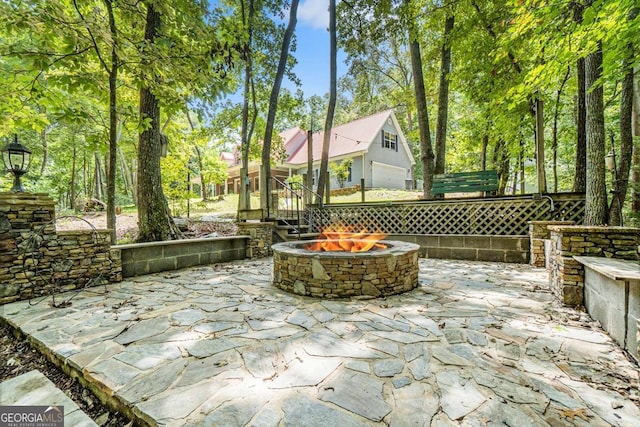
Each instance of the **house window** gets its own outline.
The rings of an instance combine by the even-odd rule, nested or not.
[[[314,169],[313,182],[314,187],[316,185],[317,185],[319,175],[319,171],[318,169]]]
[[[350,167],[348,167],[348,173],[347,182],[352,182],[352,168]]]
[[[395,151],[397,151],[397,135],[391,133],[384,130],[383,135],[383,145],[382,143],[383,148],[389,149]]]

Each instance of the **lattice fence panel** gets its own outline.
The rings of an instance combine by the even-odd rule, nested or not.
[[[573,195],[553,195],[553,204],[548,198],[536,199],[528,197],[520,197],[493,199],[476,199],[452,201],[430,201],[410,203],[405,202],[387,203],[380,205],[371,204],[342,206],[338,205],[327,206],[321,209],[312,208],[309,214],[312,220],[313,230],[317,232],[327,225],[338,223],[363,227],[370,231],[376,231],[393,234],[508,235],[528,235],[528,222],[546,220],[571,220],[581,224],[584,214],[584,198]]]

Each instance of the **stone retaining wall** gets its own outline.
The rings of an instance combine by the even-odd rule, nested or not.
[[[599,256],[631,260],[640,260],[640,228],[621,227],[593,226],[557,226],[548,226],[550,232],[551,248],[549,259],[549,272],[550,287],[560,301],[567,305],[583,305],[584,299],[584,267],[572,256]]]
[[[545,241],[549,241],[551,232],[548,228],[548,226],[557,225],[573,225],[576,223],[572,221],[530,221],[529,224],[530,252],[530,264],[537,267],[546,267],[546,260]]]
[[[48,195],[40,193],[0,193],[0,304],[49,294],[53,291],[65,291],[101,284],[102,280],[117,281],[121,280],[121,270],[119,254],[110,250],[109,230],[87,230],[67,232],[55,232],[55,203]]]
[[[249,238],[246,249],[246,257],[252,259],[268,257],[272,255],[271,247],[273,240],[273,234],[274,222],[248,222],[238,222],[237,225],[238,229],[237,234],[243,236],[248,236]]]

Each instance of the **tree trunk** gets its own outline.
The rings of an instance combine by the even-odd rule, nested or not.
[[[102,183],[103,179],[102,178],[102,167],[99,155],[97,152],[94,152],[94,184],[95,198],[102,201],[103,200]]]
[[[551,144],[552,152],[552,161],[553,183],[554,193],[558,192],[557,154],[558,142],[557,132],[558,130],[558,122],[560,107],[560,102],[563,90],[564,87],[570,75],[570,67],[568,67],[564,77],[558,90],[556,95],[556,99],[554,111],[552,131],[552,140]]]
[[[481,158],[481,170],[484,171],[486,170],[487,158],[487,151],[489,140],[489,135],[485,133],[482,137]]]
[[[138,209],[138,219],[139,231],[136,242],[160,241],[180,237],[181,233],[175,225],[169,211],[168,205],[162,189],[160,164],[161,152],[160,109],[158,100],[149,87],[145,84],[139,91],[139,109],[141,122],[149,121],[149,125],[139,134],[137,191],[139,204]],[[160,26],[160,13],[154,9],[154,2],[145,2],[147,9],[145,33],[145,43],[153,44]],[[144,70],[146,64],[142,64]]]
[[[111,49],[111,64],[108,71],[109,75],[109,150],[107,178],[107,227],[110,231],[110,236],[111,244],[117,244],[116,227],[116,215],[115,198],[116,182],[117,160],[117,146],[118,142],[117,129],[118,122],[117,109],[117,80],[119,61],[116,46],[117,33],[112,6],[112,0],[104,0],[108,13],[108,18],[111,38],[112,42]]]
[[[597,82],[602,72],[602,46],[599,41],[597,50],[586,57],[585,64],[586,101],[586,125],[587,161],[586,200],[584,225],[602,225],[607,223],[607,198],[605,180],[605,167],[604,163],[605,147],[604,106],[602,84]]]
[[[633,112],[632,117],[632,122],[633,136],[635,140],[633,151],[631,186],[632,190],[631,197],[631,213],[636,219],[636,221],[640,220],[640,80],[640,67],[635,67],[634,80]]]
[[[297,11],[299,0],[292,0],[290,8],[289,22],[284,34],[279,61],[274,82],[269,100],[269,107],[265,129],[265,135],[262,153],[262,169],[263,173],[261,176],[261,208],[266,209],[269,203],[270,199],[271,167],[270,163],[271,159],[271,146],[279,93],[287,62],[290,44],[297,22]]]
[[[249,99],[252,92],[250,88],[252,84],[252,53],[253,23],[254,9],[253,0],[249,0],[249,8],[248,15],[245,19],[244,1],[241,1],[242,13],[243,20],[248,33],[248,39],[245,48],[246,57],[245,64],[245,70],[243,94],[242,126],[241,133],[241,157],[242,165],[240,171],[240,192],[238,202],[238,210],[251,209],[250,195],[248,182],[250,146],[253,126],[250,132],[249,127]],[[255,109],[252,116],[255,123]]]
[[[441,50],[441,63],[439,87],[438,104],[435,144],[435,157],[434,174],[445,174],[446,141],[448,114],[449,82],[449,75],[451,67],[451,54],[450,35],[454,26],[454,15],[448,15],[445,22],[445,26],[443,36],[443,44]]]
[[[88,198],[88,192],[91,187],[88,183],[87,170],[87,161],[86,152],[83,151],[83,162],[82,166],[83,182],[83,196],[84,198]]]
[[[44,175],[46,167],[46,165],[48,161],[48,153],[47,138],[46,129],[43,129],[40,133],[41,140],[42,144],[43,154],[43,158],[41,166],[40,175]]]
[[[415,37],[410,35],[411,39],[409,43],[412,71],[414,75],[414,89],[416,102],[420,144],[421,160],[423,172],[423,197],[426,199],[432,199],[433,197],[431,188],[433,179],[434,169],[434,155],[430,133],[426,100],[426,94],[423,75],[420,45]]]
[[[586,158],[586,108],[585,104],[586,98],[585,71],[585,58],[579,58],[576,65],[577,79],[577,87],[578,91],[577,98],[576,128],[577,132],[576,151],[575,170],[573,188],[573,192],[586,192],[586,186],[587,173]],[[572,4],[574,4],[574,21],[578,23],[582,22],[583,5],[577,1]]]
[[[209,182],[206,175],[203,171],[204,169],[204,165],[202,152],[196,144],[195,149],[197,157],[198,167],[200,172],[201,188],[201,194],[203,201],[209,200],[209,189],[208,191]]]
[[[130,169],[123,151],[119,146],[118,149],[122,171],[122,174],[124,178],[127,194],[131,195],[135,205],[137,205],[137,200],[135,188],[133,180],[133,175]]]
[[[305,185],[308,188],[303,191],[306,196],[305,203],[310,204],[314,203],[312,190],[313,188],[313,130],[309,129],[307,132],[307,172]],[[364,165],[363,167],[363,174],[364,172]]]
[[[524,152],[524,141],[521,140],[519,144],[520,146],[518,162],[519,160],[519,171],[520,179],[519,177],[520,190],[520,194],[524,194],[525,192],[525,175]]]
[[[321,159],[317,192],[317,198],[321,199],[324,195],[330,191],[328,180],[329,179],[328,168],[328,161],[330,145],[332,124],[335,111],[336,97],[337,73],[336,27],[336,0],[329,0],[330,26],[329,30],[330,34],[330,83],[329,100],[327,110],[327,115],[325,121]],[[321,200],[316,200],[316,204],[321,204]]]
[[[633,103],[633,84],[634,80],[633,65],[632,66],[634,47],[630,42],[627,46],[627,57],[623,63],[623,70],[624,76],[622,83],[620,102],[620,118],[619,122],[620,142],[620,153],[618,157],[619,161],[615,173],[615,179],[613,191],[613,196],[608,214],[610,225],[623,225],[623,215],[622,211],[628,190],[629,176],[632,162],[633,146],[633,130],[632,125]],[[628,20],[631,21],[637,16],[639,9],[635,8],[629,13]]]
[[[194,148],[196,152],[197,159],[200,179],[201,183],[201,194],[203,201],[207,201],[209,199],[208,194],[208,187],[209,183],[204,172],[204,165],[202,153],[200,149],[197,144],[194,144]],[[190,126],[192,133],[196,130],[191,119],[188,108],[187,107],[186,113],[187,120]],[[189,187],[191,184],[189,181]],[[188,190],[190,192],[190,186]]]
[[[547,193],[546,177],[544,156],[545,152],[544,133],[544,121],[543,102],[538,95],[534,100],[535,110],[535,123],[536,121],[535,130],[536,154],[536,159],[537,193]]]
[[[505,142],[501,137],[496,143],[493,155],[493,164],[498,173],[498,195],[504,195],[506,190],[509,176],[510,160],[508,152]]]
[[[76,193],[75,189],[76,185],[76,164],[77,150],[74,142],[73,146],[72,157],[72,165],[70,185],[70,204],[71,208],[75,210],[75,205]]]

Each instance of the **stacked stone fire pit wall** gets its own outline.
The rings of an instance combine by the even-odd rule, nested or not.
[[[390,246],[386,249],[363,253],[333,252],[312,252],[304,250],[301,242],[292,242],[273,245],[274,267],[274,286],[296,294],[322,298],[376,297],[397,294],[413,290],[418,284],[418,245],[410,243],[382,241]]]
[[[120,257],[120,251],[111,251],[109,230],[89,230],[56,232],[54,221],[55,215],[55,203],[48,195],[40,193],[0,193],[0,304],[50,294],[55,286],[56,291],[72,290],[84,287],[89,281],[100,277],[109,281],[118,281],[122,279]],[[29,247],[28,240],[36,245],[35,249]]]

